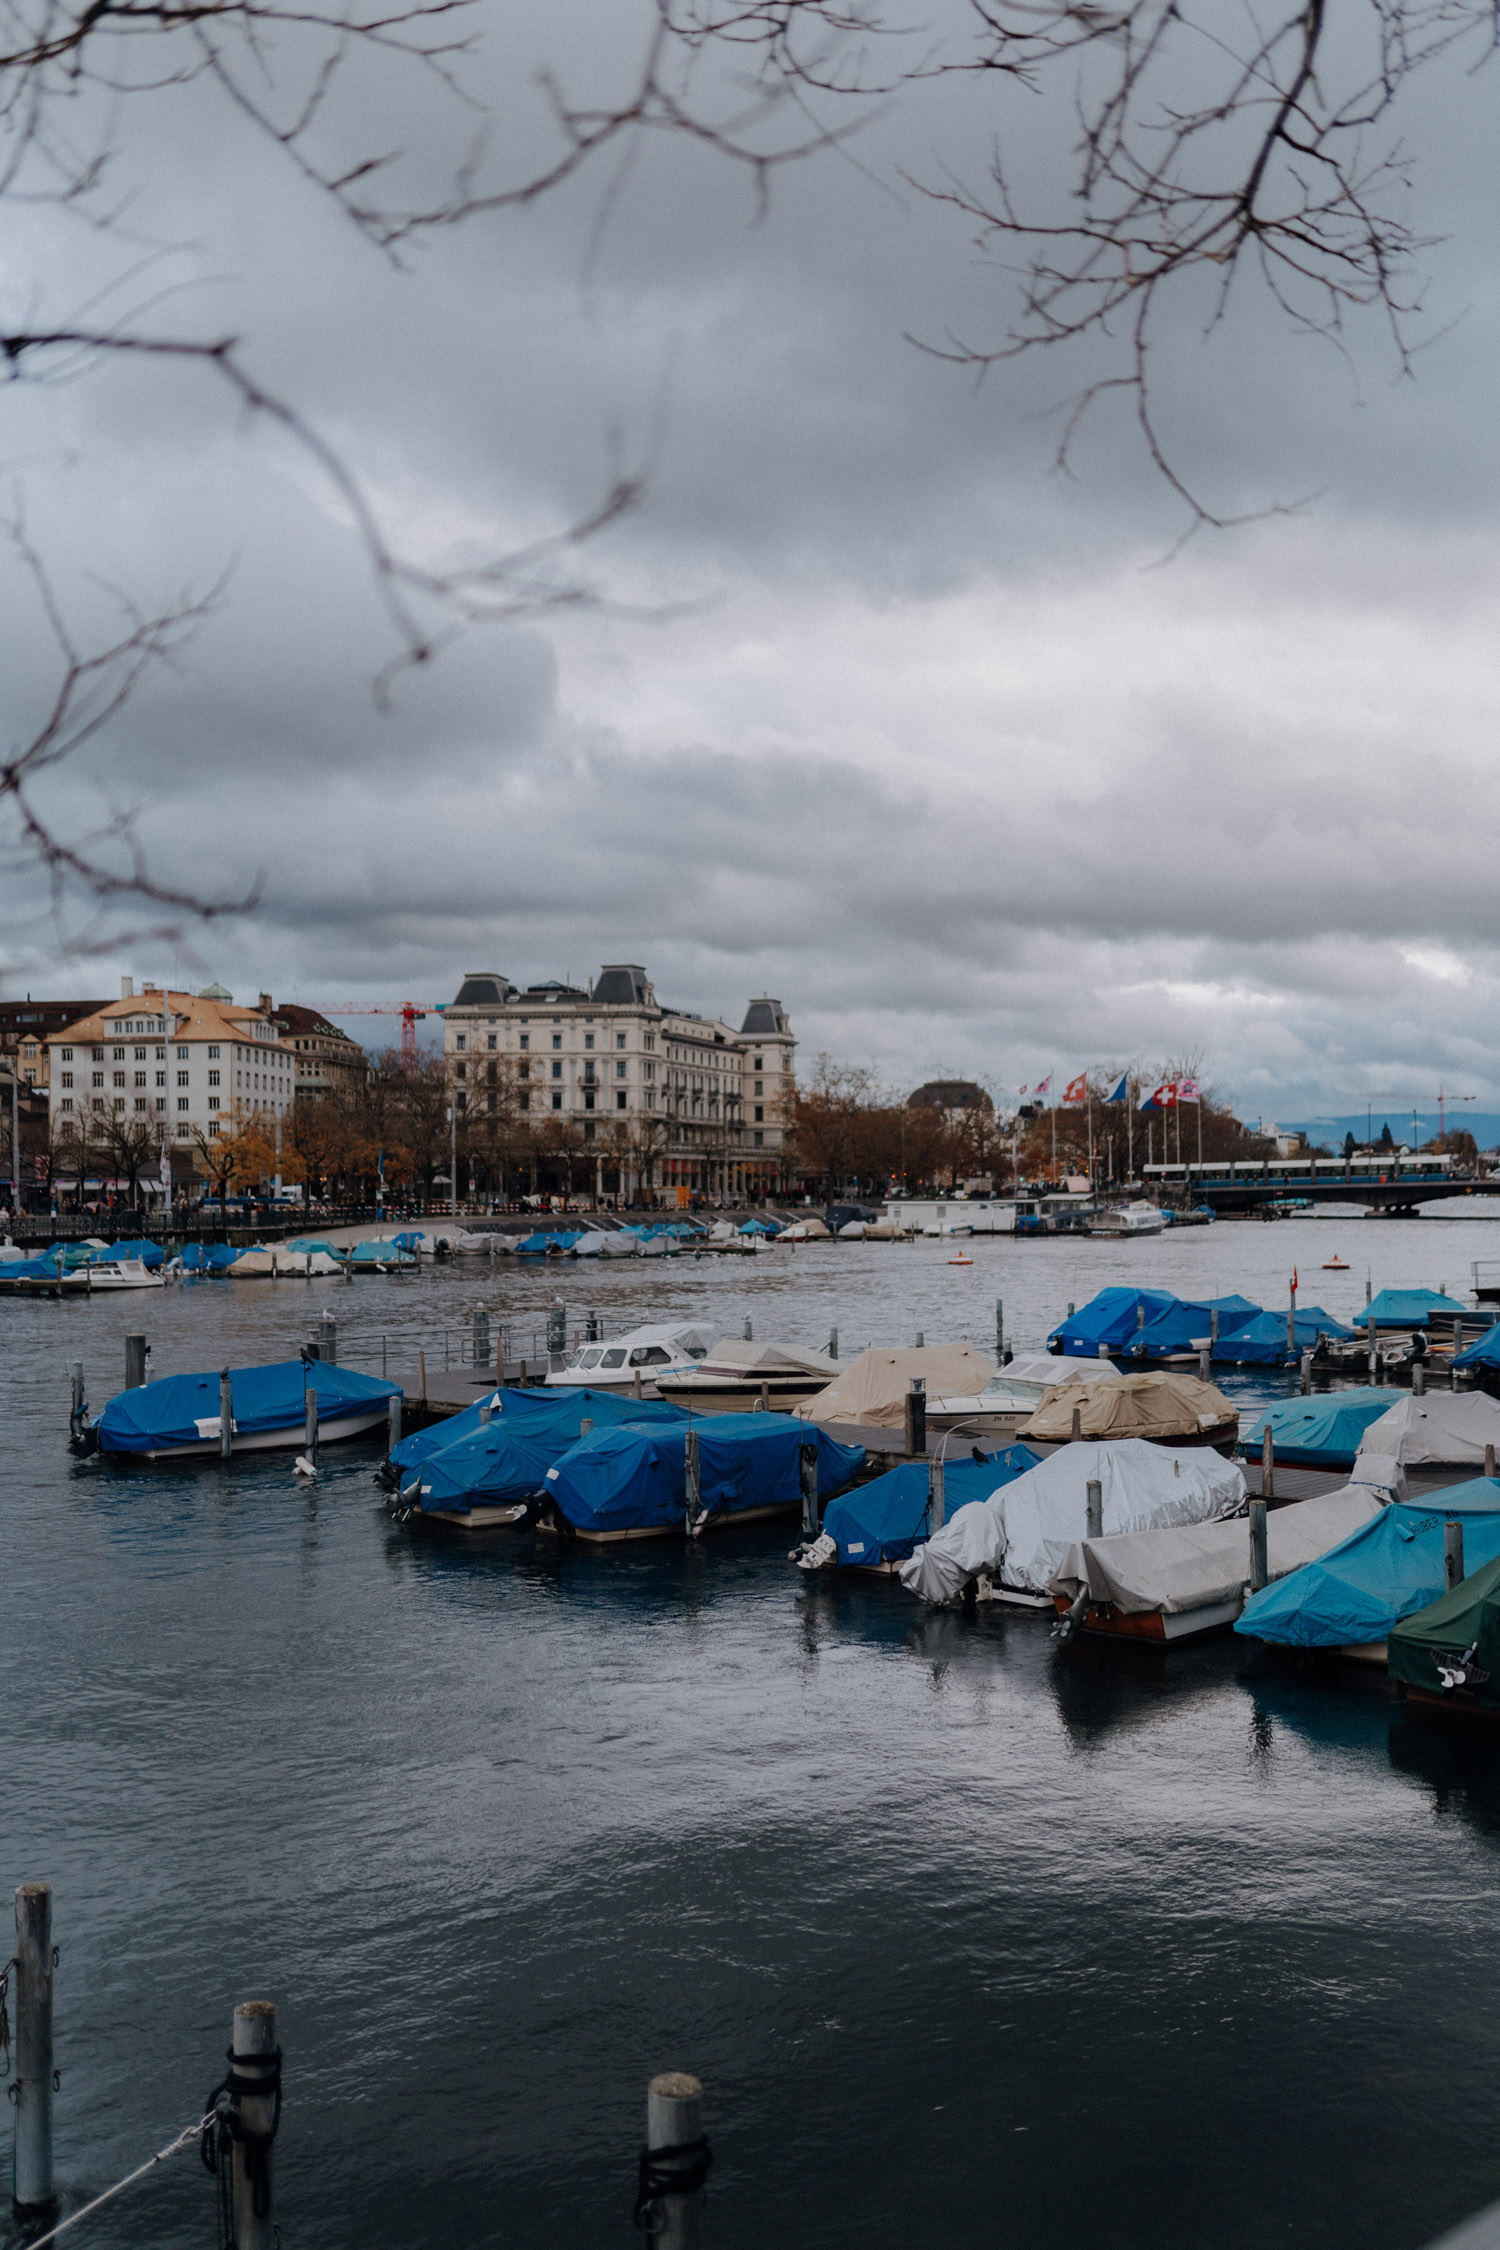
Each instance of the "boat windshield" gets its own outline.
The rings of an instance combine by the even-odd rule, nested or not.
[[[615,1368],[625,1364],[626,1354],[623,1348],[617,1348],[606,1351],[603,1355],[601,1364],[605,1367]]]

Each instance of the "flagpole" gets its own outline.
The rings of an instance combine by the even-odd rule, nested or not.
[[[1055,1186],[1057,1175],[1057,1111],[1055,1086],[1056,1066],[1054,1063],[1049,1080],[1049,1100],[1051,1119],[1051,1167],[1053,1183]]]
[[[1134,1097],[1138,1087],[1127,1075],[1127,1182],[1133,1178],[1133,1131]]]
[[[1090,1193],[1094,1191],[1094,1144],[1092,1118],[1092,1100],[1091,1087],[1086,1087],[1086,1098],[1088,1141],[1088,1162]]]

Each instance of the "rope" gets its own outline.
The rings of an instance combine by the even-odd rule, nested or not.
[[[233,2049],[226,2050],[231,2069],[209,2094],[201,2127],[200,2153],[205,2169],[216,2177],[220,2250],[235,2250],[233,2202],[233,2150],[236,2143],[242,2146],[244,2175],[251,2189],[253,2213],[266,2217],[270,2207],[269,2151],[279,2128],[282,2098],[281,2071],[282,2051],[279,2046],[263,2056],[237,2055]],[[246,2098],[272,2099],[274,2105],[270,2127],[262,2133],[251,2129],[237,2109],[225,2106],[223,2096],[231,2102]],[[236,2065],[258,2065],[264,2076],[246,2076]]]
[[[167,2145],[126,2176],[40,2237],[32,2238],[27,2250],[40,2250],[114,2198],[158,2165],[198,2141],[212,2120],[209,2115],[186,2127]]]
[[[643,2147],[639,2156],[637,2193],[633,2216],[634,2225],[651,2240],[660,2232],[664,2218],[660,2197],[691,2193],[704,2187],[713,2160],[707,2139],[701,2136],[692,2141],[653,2148]]]
[[[11,2058],[11,2032],[7,2005],[10,1971],[19,1966],[18,1957],[13,1955],[0,1970],[0,2049],[4,2055],[4,2071],[9,2072]]]

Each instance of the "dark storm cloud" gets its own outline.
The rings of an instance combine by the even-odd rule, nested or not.
[[[219,614],[56,789],[58,808],[133,803],[161,875],[226,888],[263,870],[263,906],[249,924],[197,938],[199,958],[233,985],[322,997],[450,993],[471,965],[527,978],[635,958],[682,1004],[732,1012],[760,988],[786,999],[806,1045],[872,1058],[895,1078],[962,1066],[1016,1084],[1051,1065],[1206,1047],[1218,1078],[1268,1110],[1324,1106],[1400,1075],[1494,1070],[1482,1043],[1498,970],[1495,601],[1494,275],[1479,231],[1432,255],[1432,319],[1467,313],[1405,383],[1275,330],[1246,302],[1205,342],[1192,304],[1163,335],[1161,411],[1187,470],[1228,507],[1321,494],[1306,513],[1196,544],[1157,570],[1182,520],[1119,414],[1089,425],[1073,481],[1048,476],[1058,395],[1101,363],[1034,363],[977,387],[904,339],[998,332],[1005,284],[960,226],[897,177],[983,164],[988,116],[972,88],[918,89],[839,158],[784,175],[759,223],[742,177],[701,150],[652,144],[611,199],[590,179],[527,211],[435,239],[395,272],[197,90],[154,104],[127,156],[148,186],[131,217],[142,244],[178,245],[135,291],[187,281],[153,318],[244,334],[255,365],[339,445],[408,553],[442,568],[541,536],[589,507],[609,481],[613,444],[651,464],[641,509],[571,567],[656,621],[581,616],[471,633],[377,708],[370,685],[394,651],[358,541],[316,464],[283,437],[247,426],[204,374],[112,370],[58,392],[7,392],[6,458],[24,463],[30,521],[78,615],[97,625],[110,579],[150,602],[234,568]],[[1419,135],[1433,209],[1458,227],[1498,184],[1488,83],[1446,83],[1442,134]],[[549,11],[496,11],[487,58],[502,104],[498,162],[543,145],[529,67],[559,34]],[[59,306],[101,284],[113,252],[83,230],[34,214],[0,278],[11,310],[34,258]],[[398,137],[430,175],[457,128],[430,89],[402,111],[372,82],[336,129]],[[48,645],[5,574],[7,731],[23,733],[54,676]],[[629,11],[581,9],[556,60],[600,85],[624,67]],[[1020,155],[1045,170],[1058,128],[1039,105],[1022,109]]]

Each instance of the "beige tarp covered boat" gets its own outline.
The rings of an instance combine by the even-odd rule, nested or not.
[[[914,1378],[923,1378],[930,1397],[976,1396],[997,1372],[994,1360],[967,1344],[890,1350],[870,1349],[851,1361],[826,1390],[796,1410],[804,1418],[823,1423],[864,1423],[886,1428],[902,1427],[907,1393]]]
[[[1231,1401],[1216,1387],[1193,1376],[1171,1370],[1134,1374],[1103,1381],[1088,1378],[1063,1382],[1048,1393],[1017,1434],[1022,1438],[1065,1443],[1073,1435],[1073,1411],[1079,1411],[1081,1437],[1100,1440],[1145,1439],[1155,1441],[1222,1443],[1238,1437],[1238,1413]]]

